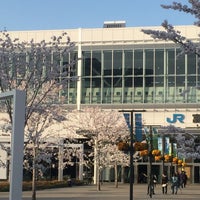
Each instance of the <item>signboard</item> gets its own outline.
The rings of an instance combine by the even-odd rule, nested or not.
[[[140,113],[136,113],[135,116],[135,135],[136,141],[137,141],[141,142],[142,140],[142,114]]]
[[[126,123],[130,132],[131,132],[131,127],[130,118],[130,114],[128,113],[123,113]]]

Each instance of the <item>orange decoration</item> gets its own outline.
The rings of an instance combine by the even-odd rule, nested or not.
[[[155,156],[155,161],[160,161],[162,157],[161,155],[157,155],[159,156]]]
[[[178,162],[178,158],[176,157],[173,158],[173,163],[177,163]]]
[[[160,150],[153,150],[152,153],[152,155],[157,156],[158,156],[162,153],[161,152]]]
[[[182,165],[183,161],[182,160],[178,160],[178,165]]]
[[[140,151],[140,156],[144,156],[148,155],[148,150],[144,150]]]
[[[147,144],[145,143],[139,142],[135,142],[134,144],[134,148],[136,151],[140,151],[148,149],[147,148]]]
[[[123,151],[128,151],[129,149],[129,144],[125,142],[119,142],[118,145],[118,150]]]

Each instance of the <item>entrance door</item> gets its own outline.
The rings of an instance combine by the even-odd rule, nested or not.
[[[194,183],[199,183],[200,181],[200,176],[199,171],[199,169],[200,171],[199,166],[194,166]]]
[[[138,165],[138,183],[147,183],[147,165]]]

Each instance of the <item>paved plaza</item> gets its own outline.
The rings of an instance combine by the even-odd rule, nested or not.
[[[114,183],[106,183],[101,186],[101,191],[96,191],[96,186],[92,185],[82,186],[76,186],[64,188],[52,189],[37,191],[37,200],[130,200],[129,191],[129,184],[119,184],[118,188],[115,188]],[[200,184],[190,184],[185,189],[179,190],[177,195],[172,195],[171,192],[170,187],[168,187],[168,194],[163,195],[161,191],[161,185],[157,185],[155,190],[156,194],[151,198],[154,199],[170,200],[172,199],[185,200],[189,200],[200,199]],[[147,194],[147,184],[136,184],[133,188],[133,200],[140,200],[151,199]],[[1,192],[0,195],[0,200],[9,200],[9,193]],[[31,200],[31,192],[23,192],[23,200]]]

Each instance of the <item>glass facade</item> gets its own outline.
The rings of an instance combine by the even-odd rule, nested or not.
[[[194,103],[199,102],[200,97],[199,82],[200,77],[197,62],[197,57],[194,55],[186,55],[178,56],[181,50],[174,48],[169,48],[163,49],[159,48],[143,49],[116,49],[104,50],[102,46],[102,50],[98,50],[82,51],[82,76],[80,81],[82,82],[81,93],[81,104],[120,104],[143,103]],[[68,103],[76,103],[76,102],[69,100]]]

